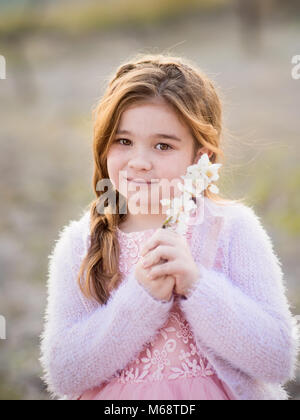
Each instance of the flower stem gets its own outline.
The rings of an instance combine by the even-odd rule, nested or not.
[[[172,219],[172,216],[171,216],[167,218],[164,222],[162,226],[163,229],[167,228],[168,226],[169,221]]]

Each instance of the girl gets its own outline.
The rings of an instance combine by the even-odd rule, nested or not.
[[[283,400],[289,397],[283,385],[295,375],[298,346],[298,331],[286,297],[280,264],[273,250],[270,239],[253,210],[242,203],[225,200],[207,189],[185,236],[161,227],[167,216],[159,201],[168,195],[162,185],[179,179],[205,152],[212,163],[219,162],[222,154],[220,147],[222,116],[220,100],[212,83],[195,65],[185,59],[159,54],[140,56],[120,66],[95,110],[94,143],[94,187],[96,199],[79,220],[71,221],[61,232],[50,259],[48,285],[48,301],[44,330],[41,336],[41,363],[44,369],[43,378],[52,397],[64,399],[146,399],[243,400],[266,399]],[[175,181],[170,198],[179,195]]]

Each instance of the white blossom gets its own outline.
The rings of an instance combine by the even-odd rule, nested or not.
[[[163,206],[167,206],[166,213],[168,217],[163,224],[163,226],[172,228],[177,232],[184,235],[187,230],[187,226],[191,211],[197,207],[192,197],[200,197],[207,188],[213,193],[217,194],[219,191],[218,187],[211,183],[219,179],[218,171],[222,164],[213,164],[210,162],[207,154],[202,154],[201,158],[199,159],[197,163],[190,166],[187,169],[186,175],[180,177],[184,180],[184,183],[178,183],[178,188],[182,193],[180,197],[174,197],[172,200],[168,199],[163,199],[160,201]]]

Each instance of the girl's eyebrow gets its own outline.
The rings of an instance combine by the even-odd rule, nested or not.
[[[172,134],[169,134],[157,133],[150,136],[150,137],[154,138],[158,138],[171,139],[178,141],[181,141],[181,139],[176,136]],[[124,134],[133,135],[130,131],[126,130],[119,130],[115,133],[118,134]]]

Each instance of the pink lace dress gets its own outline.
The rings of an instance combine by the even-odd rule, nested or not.
[[[153,340],[145,344],[137,358],[122,370],[117,372],[109,381],[104,382],[97,387],[84,392],[78,399],[83,400],[232,400],[236,399],[227,385],[219,379],[213,368],[204,356],[198,352],[192,331],[179,306],[179,296],[175,296],[173,305],[169,313],[169,317],[165,323],[158,331]],[[139,256],[139,252],[146,239],[153,234],[154,228],[139,232],[126,233],[119,230],[118,233],[122,251],[120,257],[120,268],[125,274],[131,268],[132,263],[136,263]]]

